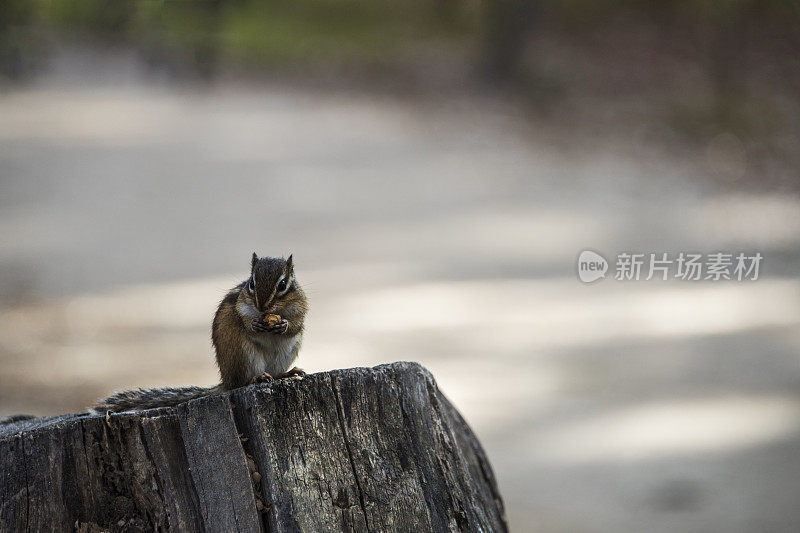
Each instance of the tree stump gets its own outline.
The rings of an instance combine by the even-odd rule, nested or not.
[[[438,389],[430,373],[418,364],[403,362],[370,368],[339,370],[252,386],[191,401],[176,407],[115,414],[108,418],[84,413],[0,423],[0,530],[101,531],[115,530],[242,531],[506,531],[504,509],[489,462],[470,428]]]

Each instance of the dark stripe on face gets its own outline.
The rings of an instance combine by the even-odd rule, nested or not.
[[[253,297],[254,295],[256,309],[260,309],[258,298],[258,294],[257,289],[255,282],[255,277],[254,275],[252,276],[253,282]]]

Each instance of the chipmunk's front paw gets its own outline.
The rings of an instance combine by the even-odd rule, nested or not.
[[[250,384],[263,383],[267,383],[273,381],[274,379],[271,374],[267,373],[266,371],[261,374],[256,376],[250,380]]]
[[[266,331],[275,334],[285,334],[288,330],[289,324],[287,320],[283,319],[281,321],[272,326],[267,327]]]
[[[254,318],[251,323],[251,325],[252,329],[256,332],[264,332],[268,331],[269,328],[259,319],[261,318]]]
[[[278,377],[282,378],[297,377],[305,376],[307,374],[302,369],[295,367]]]

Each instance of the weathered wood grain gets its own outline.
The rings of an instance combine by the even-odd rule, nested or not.
[[[90,414],[19,420],[0,424],[0,531],[34,530],[39,531],[141,531],[164,530],[189,531],[506,531],[503,505],[488,461],[477,439],[453,406],[440,393],[431,375],[418,364],[401,362],[377,367],[340,370],[253,386],[188,402],[174,408],[115,414],[109,420]]]

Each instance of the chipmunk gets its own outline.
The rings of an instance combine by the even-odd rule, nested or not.
[[[307,299],[294,274],[292,255],[286,260],[279,258],[260,258],[253,252],[250,277],[229,291],[218,306],[212,325],[212,340],[222,381],[218,386],[140,389],[119,392],[97,403],[92,409],[95,413],[103,413],[171,406],[218,392],[227,391],[257,382],[267,382],[273,379],[305,375],[302,370],[292,366],[300,350],[304,327],[304,319],[308,309]],[[270,326],[264,319],[268,315],[279,315],[280,320]]]

